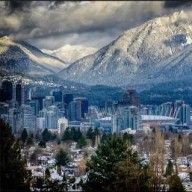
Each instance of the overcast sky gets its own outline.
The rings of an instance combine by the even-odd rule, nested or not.
[[[66,2],[44,1],[12,2],[0,1],[0,36],[9,35],[17,39],[26,40],[37,47],[47,49],[56,49],[66,44],[77,45],[100,48],[113,40],[117,37],[124,31],[155,17],[170,13],[181,6],[179,2],[166,3],[162,1],[142,1],[137,2],[135,1],[113,1],[109,2],[105,1],[83,2]]]

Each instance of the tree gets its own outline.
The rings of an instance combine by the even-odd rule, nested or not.
[[[45,173],[45,178],[46,180],[50,178],[50,172],[48,168],[46,168]]]
[[[140,174],[142,175],[143,170],[138,158],[137,153],[132,150],[130,146],[126,143],[122,137],[115,135],[110,135],[105,141],[99,145],[95,155],[93,155],[87,164],[87,171],[88,177],[86,182],[82,186],[85,191],[90,192],[88,191],[94,192],[98,191],[103,192],[117,191],[121,192],[126,191],[130,191],[133,189],[127,186],[135,181],[138,181],[133,185],[136,185],[134,192],[139,191],[141,186],[140,183],[143,183],[142,186],[147,182],[147,178],[145,182],[141,179]]]
[[[176,174],[175,174],[170,177],[168,182],[169,186],[169,192],[185,192],[186,191],[182,184],[182,183],[178,175]]]
[[[73,134],[72,136],[71,130],[68,126],[64,132],[62,139],[62,141],[68,141],[73,139]]]
[[[98,128],[95,128],[94,132],[95,134],[95,143],[97,147],[100,143],[100,132]]]
[[[0,148],[1,146],[0,155],[1,161],[0,165],[1,169],[1,180],[0,185],[1,191],[29,191],[30,172],[26,170],[26,161],[22,159],[21,155],[20,148],[18,141],[16,141],[12,133],[11,132],[11,127],[7,124],[1,119],[0,120],[0,132],[1,130],[0,137]]]
[[[38,147],[46,148],[46,142],[43,140],[41,140],[38,145],[40,146]]]
[[[29,146],[34,144],[33,138],[33,134],[30,134],[28,138],[27,137],[26,145],[30,145]]]
[[[179,139],[180,138],[176,137],[172,140],[171,145],[171,152],[172,158],[174,161],[174,162],[176,173],[178,172],[177,164],[177,160],[181,153],[182,147],[182,145],[180,141],[179,143]]]
[[[23,145],[25,143],[28,137],[28,134],[26,129],[23,129],[21,136],[21,141],[22,139]]]
[[[86,146],[87,144],[87,142],[84,136],[82,136],[78,141],[77,145],[78,145],[79,148],[82,148]]]
[[[82,138],[82,134],[80,130],[80,128],[76,129],[78,130],[74,129],[73,130],[74,134],[73,132],[73,139],[76,143],[77,142]]]
[[[69,161],[68,153],[62,149],[60,149],[58,153],[56,155],[56,164],[59,165],[65,166]]]
[[[150,143],[149,167],[151,179],[151,187],[152,187],[154,191],[158,191],[161,189],[163,181],[164,167],[164,156],[165,152],[164,143],[164,136],[158,128],[157,126],[153,131]]]
[[[45,129],[44,130],[41,135],[42,136],[42,140],[46,142],[51,140],[52,138],[52,134],[49,132],[47,128]]]
[[[90,127],[87,132],[86,135],[87,138],[91,140],[91,143],[93,147],[95,144],[95,134],[92,128]]]
[[[166,176],[171,176],[173,172],[173,164],[171,160],[169,159],[166,169],[166,170],[165,176],[168,177]]]

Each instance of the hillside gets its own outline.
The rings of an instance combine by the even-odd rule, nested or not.
[[[115,40],[95,53],[85,57],[75,62],[65,69],[58,73],[61,78],[91,85],[100,84],[114,86],[139,85],[146,84],[154,84],[168,81],[172,81],[185,79],[192,80],[192,66],[191,62],[192,44],[192,13],[189,11],[180,11],[167,16],[160,17],[149,21],[143,24],[142,25],[126,31]]]

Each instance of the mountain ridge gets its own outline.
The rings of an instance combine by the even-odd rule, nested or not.
[[[191,50],[190,52],[192,41],[192,13],[188,11],[180,11],[169,15],[153,19],[144,23],[140,26],[127,30],[116,39],[106,46],[97,51],[96,53],[85,57],[71,64],[71,65],[57,74],[62,78],[91,85],[100,84],[106,85],[123,86],[130,83],[134,84],[151,83],[161,83],[162,77],[157,80],[152,77],[159,72],[161,77],[162,75],[159,70],[164,68],[164,74],[169,73],[165,69],[170,60],[177,60],[179,63],[179,59],[173,58],[179,56],[177,55],[188,50],[190,54],[186,55],[185,64],[182,64],[182,71],[187,71],[183,68],[187,68],[189,73],[192,68],[190,60]],[[166,77],[162,80],[166,81],[171,80]],[[178,79],[177,71],[175,71],[176,78],[174,80]]]

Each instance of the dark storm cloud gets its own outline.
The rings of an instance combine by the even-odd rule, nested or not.
[[[28,40],[36,45],[40,47],[53,49],[59,47],[62,43],[69,42],[72,44],[80,44],[89,45],[97,47],[101,47],[115,38],[123,32],[123,31],[140,24],[148,20],[161,15],[169,13],[169,8],[162,2],[158,2],[148,1],[144,2],[128,1],[129,2],[121,1],[116,2],[114,1],[109,2],[105,1],[93,2],[84,2],[76,1],[78,2],[58,1],[17,1],[11,2],[0,2],[0,35],[10,35],[18,39]]]
[[[169,8],[175,8],[191,5],[192,4],[191,0],[185,0],[181,1],[165,1],[164,6],[164,7],[168,9]]]

